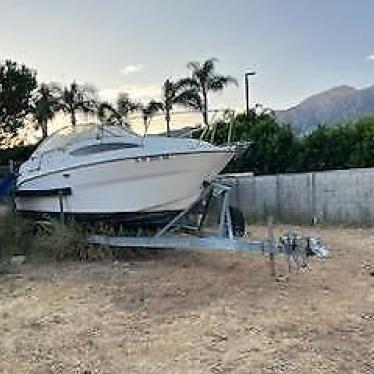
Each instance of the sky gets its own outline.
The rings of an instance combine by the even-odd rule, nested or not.
[[[144,100],[159,96],[162,83],[168,77],[178,78],[187,75],[186,63],[190,61],[200,61],[212,57],[218,57],[217,71],[237,77],[240,87],[229,87],[224,93],[212,95],[212,106],[219,108],[244,108],[243,73],[252,69],[258,74],[251,80],[251,102],[278,109],[290,107],[310,95],[335,86],[345,84],[360,88],[374,84],[374,29],[373,24],[374,0],[343,1],[339,0],[155,0],[65,0],[60,2],[48,0],[0,0],[1,17],[0,28],[0,59],[10,58],[37,69],[40,81],[56,81],[67,84],[74,79],[95,85],[104,98],[111,99],[120,91],[127,91],[135,98]]]

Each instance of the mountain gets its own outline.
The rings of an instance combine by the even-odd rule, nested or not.
[[[320,124],[323,125],[330,125],[357,120],[363,117],[374,113],[374,86],[362,89],[358,89],[348,86],[339,86],[307,98],[298,105],[285,110],[280,110],[275,112],[276,116],[280,122],[290,124],[300,133],[307,133]]]

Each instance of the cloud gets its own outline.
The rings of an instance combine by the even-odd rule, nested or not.
[[[374,54],[369,54],[371,55],[368,55],[366,59],[369,61],[374,61]]]
[[[141,64],[132,64],[126,66],[120,70],[120,73],[125,76],[128,75],[142,71],[144,69],[145,65]]]
[[[157,84],[126,84],[115,87],[106,89],[99,91],[99,96],[103,99],[109,101],[114,101],[119,93],[125,93],[129,94],[130,98],[135,100],[146,101],[152,99],[159,99],[161,90],[160,86]]]

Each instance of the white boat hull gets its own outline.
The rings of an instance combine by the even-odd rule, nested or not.
[[[211,152],[181,153],[170,156],[157,156],[138,158],[117,159],[85,165],[80,165],[59,171],[54,171],[22,181],[18,186],[18,191],[31,191],[58,189],[69,187],[72,191],[71,195],[63,196],[63,208],[65,213],[83,215],[108,215],[126,213],[150,213],[180,211],[189,207],[198,197],[201,191],[202,182],[212,180],[224,167],[234,153],[223,150]],[[58,196],[16,197],[17,210],[26,212],[49,213],[60,213],[60,204]]]

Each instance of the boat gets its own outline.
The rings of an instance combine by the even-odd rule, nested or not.
[[[164,217],[169,219],[190,206],[199,198],[204,184],[213,181],[236,153],[235,146],[216,146],[200,139],[170,137],[153,135],[141,136],[131,131],[127,126],[106,124],[91,124],[61,129],[42,142],[27,161],[20,166],[16,183],[16,210],[25,214],[59,214],[63,210],[64,214],[84,219],[118,218],[129,222]]]

